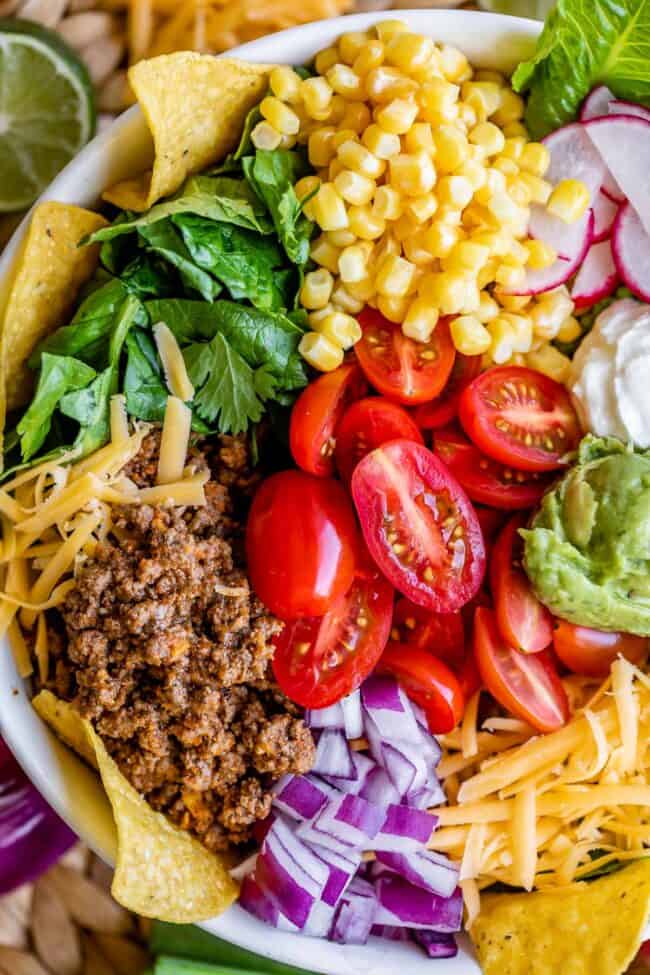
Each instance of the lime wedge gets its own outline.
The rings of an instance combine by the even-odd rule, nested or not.
[[[0,212],[11,212],[28,207],[66,164],[95,133],[95,115],[92,84],[85,68],[76,55],[57,35],[28,21],[0,19]]]

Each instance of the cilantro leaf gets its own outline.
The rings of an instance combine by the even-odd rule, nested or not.
[[[250,422],[257,423],[263,414],[263,405],[256,391],[254,371],[221,334],[217,334],[209,343],[194,343],[183,351],[190,379],[197,391],[193,405],[203,419],[212,424],[218,422],[220,432],[236,434],[247,430]]]

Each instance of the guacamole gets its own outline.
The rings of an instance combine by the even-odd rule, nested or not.
[[[538,598],[556,615],[574,623],[603,630],[618,630],[650,637],[650,451],[638,451],[613,438],[602,439],[589,435],[581,443],[575,464],[555,487],[545,496],[529,530],[521,531],[525,540],[524,565]]]

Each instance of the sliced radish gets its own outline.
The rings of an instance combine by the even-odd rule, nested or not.
[[[530,215],[528,232],[530,237],[543,241],[553,247],[560,259],[567,261],[572,261],[577,253],[586,251],[592,240],[588,239],[585,246],[585,237],[590,227],[593,234],[593,221],[590,222],[591,209],[579,220],[570,224],[551,214],[545,207],[534,203],[530,208]]]
[[[627,101],[613,99],[609,106],[609,114],[632,116],[636,116],[644,119],[650,122],[650,109],[636,103]]]
[[[613,293],[618,283],[618,273],[614,262],[610,240],[605,240],[591,245],[574,281],[571,296],[578,310],[587,308]]]
[[[594,232],[593,243],[597,243],[604,240],[609,237],[620,205],[616,203],[608,197],[601,191],[595,199],[592,207],[594,214]]]
[[[592,200],[600,189],[606,172],[606,165],[601,155],[595,148],[593,143],[587,135],[583,123],[571,123],[546,136],[543,141],[550,153],[550,166],[544,178],[554,185],[565,179],[574,179],[581,180],[589,190]]]
[[[614,224],[612,235],[612,250],[615,264],[619,274],[625,285],[635,294],[645,302],[650,302],[650,238],[633,206],[628,201],[620,210]]]
[[[599,85],[590,92],[585,99],[581,108],[579,117],[581,121],[586,121],[593,118],[607,115],[609,110],[609,104],[615,97],[613,93],[604,85]]]
[[[650,232],[650,196],[647,189],[648,175],[650,171],[650,122],[636,116],[613,115],[606,118],[600,118],[584,123],[583,127],[604,160],[607,167],[622,191],[637,212],[645,229]]]
[[[558,224],[563,224],[565,233],[570,232],[573,249],[573,253],[560,257],[548,268],[541,270],[529,270],[522,285],[508,289],[507,294],[520,295],[532,295],[546,292],[563,284],[577,271],[585,257],[592,241],[594,220],[593,213],[590,209],[581,220],[570,226],[555,218]]]

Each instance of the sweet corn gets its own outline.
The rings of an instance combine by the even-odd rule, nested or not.
[[[476,202],[472,202],[462,213],[462,224],[466,229],[474,234],[478,232],[485,232],[494,226],[494,219],[488,210],[483,206]]]
[[[469,180],[464,177],[459,175],[450,175],[441,178],[437,185],[436,195],[441,204],[447,203],[462,209],[466,207],[472,199],[474,192],[472,185]]]
[[[557,254],[553,247],[543,241],[535,239],[529,239],[524,245],[527,251],[527,258],[526,262],[529,267],[534,270],[542,270],[552,265],[557,258]]]
[[[368,303],[376,294],[373,280],[367,277],[358,282],[346,282],[346,290],[352,298],[356,299],[360,302],[362,306]]]
[[[507,261],[512,264],[522,266],[526,264],[529,256],[529,252],[526,246],[519,241],[511,237],[507,251],[505,255]]]
[[[430,302],[443,315],[458,314],[464,306],[467,298],[468,281],[465,274],[456,272],[447,271],[427,273],[421,280],[419,288],[419,296]]]
[[[274,96],[267,96],[260,104],[260,111],[264,119],[272,125],[277,131],[283,135],[296,135],[300,129],[300,120],[297,114],[280,100]]]
[[[351,245],[341,251],[338,260],[338,270],[342,281],[346,283],[352,282],[352,283],[364,280],[368,274],[368,266],[372,245],[365,241],[358,244]]]
[[[319,371],[326,372],[333,371],[343,363],[343,349],[324,335],[312,331],[303,336],[298,347],[299,353],[311,366]]]
[[[418,267],[424,267],[433,263],[434,258],[426,246],[426,230],[420,230],[408,236],[402,241],[402,247],[405,257]]]
[[[332,274],[325,268],[319,268],[318,270],[306,273],[300,294],[300,299],[302,306],[310,310],[315,310],[323,308],[329,303],[332,293],[334,285],[334,280]]]
[[[476,281],[470,275],[466,277],[466,287],[465,298],[463,303],[459,310],[460,314],[464,315],[477,313],[480,307],[480,290]]]
[[[426,230],[424,235],[425,245],[434,258],[442,259],[448,255],[461,238],[462,233],[459,227],[437,220],[432,223],[431,227]]]
[[[387,185],[383,185],[376,188],[373,203],[373,214],[377,217],[384,220],[396,220],[402,215],[403,209],[402,199],[399,193],[391,186]]]
[[[521,169],[534,175],[542,178],[546,173],[550,165],[550,153],[547,147],[541,143],[530,142],[525,145],[519,158],[519,164]]]
[[[431,154],[435,151],[432,128],[430,124],[426,122],[416,122],[412,126],[406,133],[403,138],[404,148],[407,153],[416,153],[420,151],[424,151]]]
[[[528,307],[531,301],[531,296],[527,295],[512,295],[504,294],[498,290],[495,290],[494,294],[502,308],[509,312],[519,312]]]
[[[513,201],[520,206],[528,206],[532,201],[532,195],[528,182],[518,176],[510,177],[507,181],[507,191]]]
[[[515,161],[502,155],[498,155],[493,161],[492,164],[494,168],[501,172],[507,177],[516,177],[519,172],[519,167]]]
[[[390,183],[395,189],[408,196],[418,197],[430,192],[435,184],[436,180],[436,172],[430,157],[425,151],[414,154],[401,154],[390,159],[389,163],[390,171]]]
[[[345,312],[333,311],[318,323],[318,332],[334,344],[344,350],[351,348],[361,337],[361,328],[355,318]]]
[[[565,290],[560,289],[556,291],[543,295],[530,312],[535,336],[541,339],[550,341],[556,337],[566,319],[571,315],[574,309],[573,302]]]
[[[472,356],[485,354],[489,349],[491,344],[491,336],[478,317],[471,315],[463,315],[453,319],[450,324],[450,331],[453,343],[457,351],[464,355]]]
[[[305,111],[310,118],[316,120],[325,120],[328,116],[333,94],[332,89],[325,77],[318,76],[302,80],[300,92]]]
[[[481,323],[486,323],[492,320],[498,316],[500,311],[498,303],[494,299],[487,291],[480,291],[479,306],[476,316]]]
[[[409,32],[409,28],[406,23],[397,19],[388,19],[378,22],[375,26],[375,30],[379,39],[385,43],[389,41],[391,37],[398,33],[405,33]]]
[[[515,353],[526,353],[530,351],[533,340],[533,333],[532,322],[530,318],[524,315],[507,312],[501,316],[511,325],[513,337],[513,349]]]
[[[573,179],[564,179],[556,185],[547,203],[548,212],[569,224],[576,222],[587,210],[590,200],[590,194],[588,188],[582,181]]]
[[[464,126],[466,132],[475,127],[478,121],[477,113],[473,107],[465,102],[458,103],[458,114],[457,123],[458,123]]]
[[[402,297],[406,295],[412,282],[416,266],[404,258],[393,255],[387,255],[375,273],[375,285],[379,295]]]
[[[490,255],[489,248],[483,245],[470,241],[461,241],[455,245],[447,257],[443,258],[445,270],[449,270],[471,272],[475,274],[485,265]]]
[[[330,47],[323,50],[316,55],[315,62],[315,68],[318,74],[322,76],[335,64],[339,61],[339,52],[337,47]]]
[[[440,125],[433,134],[435,149],[435,161],[437,170],[442,173],[451,173],[456,170],[467,160],[469,153],[469,148],[466,136],[454,126],[448,125]]]
[[[354,144],[358,144],[358,137],[356,132],[352,129],[337,129],[333,138],[333,143],[338,154],[339,148],[347,142],[351,142]]]
[[[521,136],[528,140],[529,134],[525,126],[520,121],[516,121],[506,124],[503,128],[504,135],[506,138],[517,137]],[[500,124],[495,118],[494,120],[496,124]]]
[[[520,171],[519,176],[519,180],[525,183],[528,188],[530,197],[530,202],[546,205],[550,197],[553,188],[551,184],[540,177],[532,174],[528,172]]]
[[[470,184],[474,193],[480,189],[485,185],[487,178],[487,173],[485,167],[479,162],[469,158],[457,171],[457,175],[465,178]]]
[[[471,143],[478,145],[485,151],[488,156],[497,155],[502,152],[505,144],[505,138],[502,132],[495,124],[486,121],[480,122],[470,131],[468,138]]]
[[[350,139],[338,147],[338,157],[347,168],[371,179],[377,179],[382,176],[386,166],[385,162],[374,155],[364,146]]]
[[[516,137],[506,138],[504,147],[502,151],[502,156],[512,160],[518,162],[522,154],[526,141],[524,137]]]
[[[474,233],[471,238],[473,242],[481,244],[489,248],[491,257],[504,257],[508,252],[512,238],[510,234],[505,230],[491,230]]]
[[[337,149],[334,140],[337,131],[332,127],[323,127],[314,132],[309,136],[308,143],[308,157],[311,164],[314,168],[318,168],[328,166],[336,154]]]
[[[251,141],[255,148],[265,150],[272,150],[276,149],[280,146],[282,139],[282,135],[268,121],[260,121],[253,129],[251,133]]]
[[[422,116],[426,121],[437,123],[443,120],[452,121],[458,114],[457,106],[460,90],[458,86],[449,82],[443,78],[433,78],[421,86],[417,96]]]
[[[458,206],[450,203],[440,204],[436,214],[436,216],[438,221],[449,224],[453,226],[460,226],[462,222],[463,212]]]
[[[367,33],[359,31],[343,33],[338,41],[338,51],[341,61],[348,65],[353,65],[355,60],[362,52],[370,41]]]
[[[505,261],[498,265],[494,274],[494,279],[496,283],[502,286],[506,289],[515,289],[524,285],[526,274],[524,268]]]
[[[405,297],[377,295],[377,308],[388,320],[397,324],[401,324],[405,318],[409,305],[409,298]]]
[[[340,250],[332,245],[324,236],[319,236],[312,244],[310,250],[310,256],[312,260],[320,266],[325,268],[333,274],[339,273],[339,262]]]
[[[485,171],[485,182],[475,193],[476,202],[487,207],[492,197],[496,194],[505,194],[507,190],[507,184],[505,175],[498,170],[493,168],[487,168]]]
[[[397,135],[403,135],[409,130],[415,121],[418,111],[418,106],[413,102],[400,98],[396,98],[375,111],[375,121],[387,132]]]
[[[499,224],[512,224],[517,218],[519,211],[518,206],[514,203],[506,192],[496,192],[492,196],[487,204],[487,208]]]
[[[364,88],[360,77],[354,71],[351,67],[345,64],[337,63],[330,68],[326,75],[327,81],[334,92],[350,100],[363,99],[365,96]]]
[[[575,341],[583,333],[578,319],[571,315],[565,319],[557,333],[556,338],[561,341],[569,343]]]
[[[385,52],[386,62],[408,73],[415,69],[420,68],[428,63],[434,51],[434,43],[430,37],[408,32],[399,32],[391,36],[386,42]]]
[[[474,109],[479,119],[484,120],[497,111],[501,103],[501,86],[494,82],[486,81],[468,81],[463,84],[461,90],[462,99]]]
[[[518,123],[523,116],[525,107],[523,99],[508,87],[502,87],[500,93],[501,97],[499,106],[492,116],[492,121],[496,124],[503,128],[514,123]]]
[[[564,383],[567,379],[569,375],[571,367],[571,360],[552,345],[544,345],[538,350],[529,352],[526,357],[526,361],[529,366],[560,383]]]
[[[499,316],[488,323],[486,327],[491,340],[489,350],[492,361],[497,364],[503,364],[509,361],[515,352],[516,336],[512,324],[503,316]]]
[[[438,208],[438,201],[436,197],[433,193],[428,193],[421,196],[409,199],[406,203],[406,211],[413,216],[418,223],[425,224],[436,212]]]
[[[477,69],[473,75],[473,80],[482,82],[487,81],[495,83],[500,87],[503,87],[506,83],[505,77],[498,71],[491,69]]]
[[[270,87],[273,95],[284,102],[292,104],[298,103],[301,99],[301,79],[297,73],[289,66],[279,66],[271,70],[269,78]]]
[[[349,226],[348,214],[343,200],[332,183],[322,183],[310,204],[316,222],[323,231],[332,231],[344,229]]]
[[[437,324],[439,317],[439,311],[421,298],[416,298],[410,304],[402,325],[402,330],[406,336],[418,342],[428,342]]]
[[[387,103],[396,98],[408,98],[414,96],[418,86],[415,81],[396,69],[382,64],[382,66],[370,70],[364,79],[364,88],[370,101],[379,105]]]
[[[458,49],[450,45],[444,44],[439,47],[439,64],[442,72],[446,79],[455,83],[460,83],[470,79],[472,75],[472,69],[465,55]]]
[[[370,110],[364,102],[360,101],[355,101],[348,104],[341,118],[340,123],[341,127],[346,128],[352,131],[357,135],[363,133],[370,123],[371,119]]]
[[[372,70],[382,65],[385,57],[385,46],[380,40],[374,39],[368,41],[360,50],[352,65],[355,72],[362,77],[366,75]]]
[[[357,241],[357,236],[348,228],[338,229],[340,230],[329,231],[324,235],[328,242],[334,246],[340,249],[353,244]]]
[[[402,250],[401,245],[392,232],[385,234],[380,243],[374,246],[371,259],[371,266],[373,274],[383,261],[386,255],[392,254],[400,257]]]
[[[500,260],[496,257],[491,257],[477,274],[476,279],[477,287],[481,290],[494,282],[497,269],[500,265]]]
[[[362,135],[362,143],[373,155],[382,160],[388,160],[401,152],[401,142],[399,136],[394,134],[389,133],[376,124],[370,124]]]
[[[386,228],[386,222],[374,214],[369,205],[364,206],[350,206],[348,211],[349,227],[352,232],[357,237],[362,240],[374,240],[382,236]]]
[[[343,312],[347,314],[354,315],[359,314],[363,309],[365,302],[360,300],[352,295],[350,291],[340,282],[332,293],[332,304],[335,310]]]
[[[402,215],[398,220],[394,222],[391,229],[395,240],[401,242],[418,232],[419,228],[419,222],[410,212],[406,211]]]
[[[363,206],[372,200],[376,187],[375,181],[352,170],[343,170],[338,174],[334,180],[334,184],[341,197],[348,203],[359,206]]]

